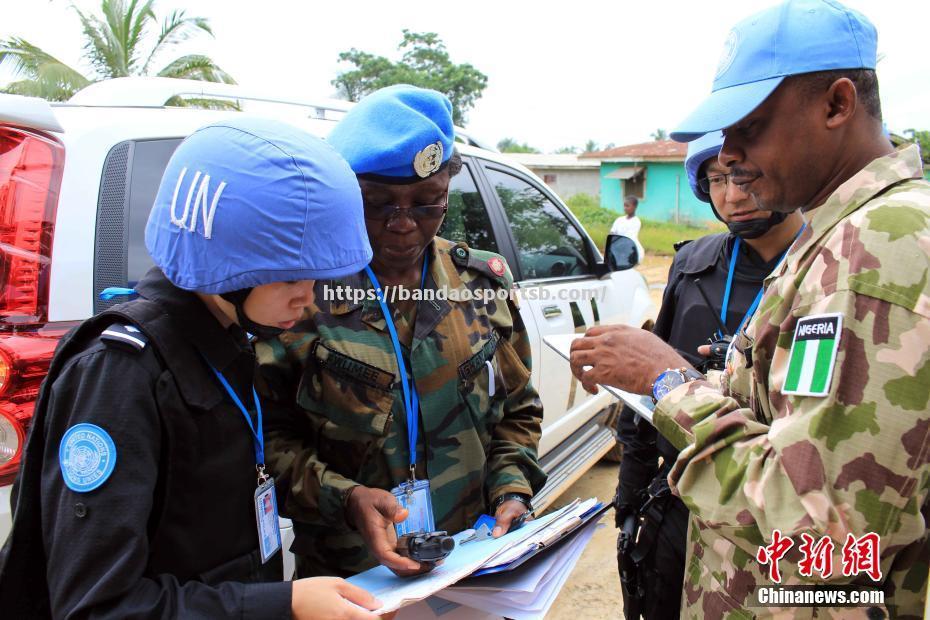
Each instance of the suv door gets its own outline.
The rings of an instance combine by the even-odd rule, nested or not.
[[[565,360],[541,342],[547,335],[580,333],[597,324],[637,324],[649,303],[642,276],[632,270],[598,277],[596,266],[602,259],[590,238],[564,205],[531,177],[497,162],[483,161],[483,172],[507,220],[516,260],[512,264],[518,283],[524,316],[529,315],[537,326],[533,350],[534,380],[545,407],[544,432],[539,454],[544,454],[567,438],[611,402],[609,397],[588,395],[572,375]],[[638,288],[645,297],[645,305],[636,302]]]

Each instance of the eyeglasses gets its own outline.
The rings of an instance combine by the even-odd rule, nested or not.
[[[727,186],[731,174],[718,174],[701,178],[698,180],[698,184],[701,190],[706,193],[710,193],[711,189],[721,189]]]
[[[374,205],[364,204],[365,217],[369,219],[383,221],[388,221],[402,213],[416,221],[429,221],[438,219],[444,216],[448,208],[448,197],[445,202],[441,204],[427,205],[419,205],[408,207],[402,207],[395,205]]]

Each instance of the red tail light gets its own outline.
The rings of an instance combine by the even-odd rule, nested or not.
[[[54,224],[64,161],[64,146],[53,138],[16,127],[0,126],[0,284],[3,288],[0,298],[0,326],[25,325],[41,325],[47,320],[49,275]]]
[[[0,126],[0,485],[11,483],[18,468],[25,436],[30,424],[39,387],[47,371],[58,340],[68,326],[44,329],[48,316],[48,294],[53,233],[64,162],[64,146],[54,138],[19,127]]]

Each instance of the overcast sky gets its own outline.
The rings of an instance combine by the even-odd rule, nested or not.
[[[469,62],[488,75],[488,86],[466,123],[471,133],[493,143],[507,136],[547,151],[570,145],[581,146],[589,139],[619,145],[646,141],[657,128],[672,129],[709,90],[726,33],[737,20],[770,4],[771,0],[705,1],[650,0],[635,2],[484,0],[429,2],[349,0],[309,1],[285,0],[158,0],[155,7],[159,17],[182,7],[190,15],[208,17],[216,37],[201,36],[163,55],[157,68],[183,53],[207,53],[243,86],[293,96],[334,96],[331,81],[344,66],[338,62],[338,53],[353,47],[397,60],[402,28],[439,33],[455,63]],[[869,16],[879,31],[879,72],[885,121],[896,132],[911,127],[930,129],[930,62],[926,41],[930,4],[927,0],[850,0],[848,4]],[[20,36],[89,75],[91,69],[81,61],[81,35],[78,19],[65,0],[0,0],[0,37]],[[76,1],[82,9],[95,10],[100,1]],[[10,73],[0,71],[0,84],[10,80]]]

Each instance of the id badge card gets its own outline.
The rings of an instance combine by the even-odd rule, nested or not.
[[[273,477],[269,479],[256,489],[254,496],[255,511],[262,563],[267,562],[281,547],[281,542],[276,497]]]
[[[408,509],[409,514],[406,520],[394,526],[398,537],[410,533],[435,531],[435,526],[428,480],[414,480],[414,481],[402,483],[391,491],[401,506]]]

